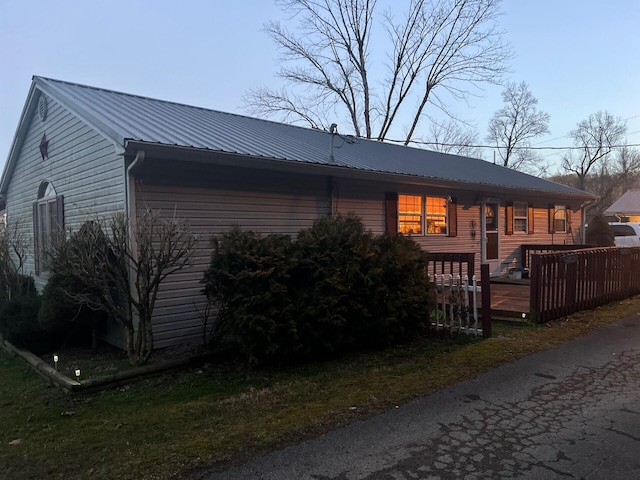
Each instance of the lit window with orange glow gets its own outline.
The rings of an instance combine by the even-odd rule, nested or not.
[[[425,201],[426,207],[426,234],[447,234],[447,214],[448,210],[447,199],[442,197],[426,197]]]
[[[402,195],[398,195],[398,232],[401,234],[422,234],[422,220],[423,216],[422,201],[422,196],[418,195]]]

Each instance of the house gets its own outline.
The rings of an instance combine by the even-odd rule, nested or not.
[[[355,212],[374,233],[410,234],[425,250],[444,252],[475,252],[476,263],[488,262],[494,275],[504,274],[519,261],[519,246],[524,243],[572,243],[580,227],[582,206],[596,197],[583,191],[511,170],[485,161],[341,135],[334,127],[326,132],[34,76],[0,183],[0,193],[5,200],[8,223],[22,230],[33,248],[25,267],[41,290],[47,281],[47,265],[43,254],[55,229],[77,230],[84,221],[119,211],[133,212],[138,208],[151,208],[189,218],[193,229],[207,238],[236,224],[257,232],[294,234],[322,215]],[[209,241],[202,241],[191,266],[167,279],[155,308],[154,323],[155,346],[160,347],[200,338],[202,328],[195,309],[203,303],[200,281],[210,258]],[[104,332],[105,339],[118,346],[124,342],[120,329],[113,326]]]
[[[636,189],[628,190],[622,195],[609,207],[603,212],[609,221],[613,221],[636,222],[640,222],[640,190]]]

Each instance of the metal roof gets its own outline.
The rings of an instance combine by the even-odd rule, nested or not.
[[[627,191],[620,197],[609,207],[603,213],[612,215],[617,214],[636,214],[634,215],[640,214],[640,190],[635,189]]]
[[[322,165],[332,165],[356,170],[394,174],[473,185],[513,188],[562,194],[588,199],[596,197],[585,192],[481,160],[359,138],[334,136],[333,163],[329,160],[331,134],[327,132],[250,117],[144,97],[35,76],[34,83],[37,88],[61,103],[123,148],[131,141],[192,148],[208,151],[224,152],[246,156]]]

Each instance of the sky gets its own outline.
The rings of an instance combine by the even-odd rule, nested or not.
[[[31,76],[36,75],[229,112],[247,114],[242,98],[252,87],[282,87],[282,81],[274,76],[278,68],[278,51],[263,29],[265,21],[288,19],[272,0],[181,0],[108,0],[98,1],[0,0],[0,170],[4,167],[31,83]],[[550,114],[550,134],[533,141],[536,147],[560,147],[572,145],[568,133],[591,114],[603,109],[628,122],[628,144],[640,144],[640,36],[636,33],[640,18],[640,0],[535,0],[504,0],[499,25],[515,53],[505,80],[515,82],[525,81],[538,101],[538,108]],[[455,115],[475,125],[484,144],[489,119],[502,105],[500,85],[486,85],[466,102],[448,103]],[[558,170],[563,150],[540,150],[554,171]],[[398,8],[401,0],[391,3]]]

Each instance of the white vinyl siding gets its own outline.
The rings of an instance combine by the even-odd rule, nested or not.
[[[156,348],[186,342],[200,341],[202,334],[202,325],[197,310],[204,311],[205,297],[201,294],[203,273],[208,268],[211,258],[211,235],[227,232],[233,225],[264,234],[274,233],[295,235],[303,228],[310,227],[316,219],[329,214],[329,200],[326,177],[308,176],[274,172],[221,167],[212,169],[194,170],[192,164],[186,171],[190,172],[189,176],[182,175],[171,166],[165,169],[156,168],[136,189],[136,204],[139,209],[146,208],[159,209],[162,215],[188,218],[192,229],[199,237],[197,248],[188,268],[169,276],[161,287],[153,318],[154,340]],[[177,178],[181,185],[170,185],[167,177]]]
[[[53,183],[57,194],[64,196],[66,229],[77,230],[83,222],[98,216],[107,216],[115,211],[124,209],[124,170],[122,156],[117,155],[113,144],[66,109],[49,98],[47,119],[43,124],[35,109],[29,121],[27,132],[9,179],[6,198],[7,219],[10,225],[15,225],[25,234],[29,250],[25,265],[25,274],[34,275],[37,288],[41,290],[46,283],[47,274],[35,275],[35,267],[33,219],[33,206],[37,199],[39,186],[45,181]],[[49,141],[48,158],[43,160],[39,148],[44,133]]]

